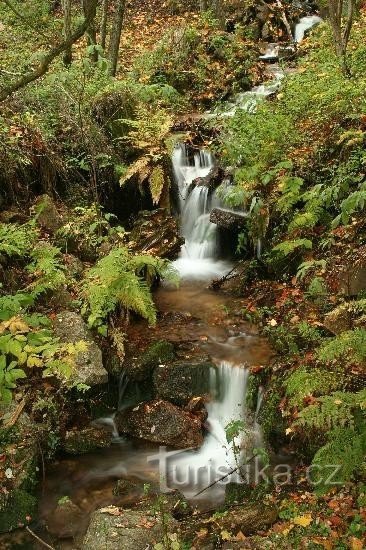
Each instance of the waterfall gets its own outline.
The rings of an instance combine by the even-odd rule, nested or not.
[[[207,279],[221,276],[231,267],[225,262],[218,260],[219,246],[219,237],[217,225],[210,222],[210,211],[221,203],[215,193],[211,191],[207,185],[196,185],[193,180],[206,177],[214,167],[215,160],[211,153],[203,149],[192,154],[185,144],[178,144],[175,149],[172,158],[174,175],[179,195],[179,204],[181,215],[181,231],[185,241],[178,260],[174,264],[182,278]]]
[[[180,489],[188,498],[192,498],[198,493],[237,467],[239,457],[235,455],[232,444],[227,443],[226,432],[226,426],[233,421],[242,421],[246,419],[245,408],[247,385],[249,371],[241,366],[235,366],[228,362],[223,362],[215,369],[210,372],[211,400],[206,406],[208,413],[207,427],[208,433],[202,446],[198,451],[185,451],[173,457],[168,469],[168,481],[170,487]],[[225,485],[231,481],[240,481],[238,474],[234,473],[204,492],[200,498],[220,500],[224,497]],[[245,437],[244,440],[234,442],[241,447],[243,456],[245,456]]]
[[[305,36],[305,32],[310,29],[314,26],[322,22],[322,18],[316,15],[312,15],[310,16],[306,16],[300,19],[299,23],[296,25],[295,30],[295,34],[294,39],[296,43],[300,43],[304,38]]]

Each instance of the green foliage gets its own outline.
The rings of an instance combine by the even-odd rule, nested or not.
[[[88,322],[90,327],[97,327],[102,333],[106,335],[106,327],[105,322],[111,314],[119,308],[133,311],[148,320],[149,324],[156,324],[156,311],[149,287],[155,277],[168,277],[172,272],[168,262],[148,255],[136,256],[131,255],[126,248],[121,247],[113,250],[105,257],[98,261],[95,267],[89,270],[84,281],[83,288],[85,303],[84,312],[88,314]]]
[[[317,357],[324,362],[328,362],[338,360],[345,360],[349,363],[363,363],[366,359],[366,330],[361,328],[357,328],[350,331],[346,331],[340,334],[326,342],[317,350]]]
[[[334,488],[334,485],[343,485],[352,478],[353,475],[362,468],[365,460],[366,448],[366,425],[364,424],[362,430],[356,430],[349,428],[338,428],[328,433],[329,442],[318,450],[313,459],[312,464],[314,468],[313,472],[312,481],[318,493],[324,493]],[[328,478],[333,471],[328,469],[330,465],[337,468],[331,478]]]
[[[305,250],[310,250],[312,247],[312,242],[308,239],[295,239],[297,240],[287,241],[281,242],[272,249],[272,254],[277,254],[284,257],[288,256],[296,252],[301,252]]]
[[[306,294],[308,297],[316,303],[321,303],[326,297],[328,293],[326,283],[322,277],[314,277],[310,282],[307,289]]]
[[[62,262],[62,258],[59,249],[46,242],[41,241],[34,247],[30,254],[32,262],[26,267],[30,274],[34,277],[34,281],[29,286],[32,294],[35,298],[43,293],[50,290],[56,290],[66,283],[65,268]]]
[[[341,388],[344,383],[344,377],[342,371],[332,372],[325,369],[313,368],[302,366],[297,369],[283,382],[286,389],[286,393],[289,398],[289,402],[290,406],[303,408],[305,398],[311,396],[321,396]]]
[[[22,258],[28,255],[32,249],[36,241],[38,234],[37,230],[32,223],[22,225],[12,224],[6,224],[0,223],[0,254],[4,254],[9,257],[17,257]]]
[[[79,248],[95,250],[103,243],[109,241],[120,240],[125,230],[120,226],[113,226],[111,223],[117,218],[112,214],[103,212],[101,207],[96,204],[92,204],[84,207],[79,206],[73,209],[69,221],[58,230],[56,237],[60,245],[67,249],[69,248],[78,250]]]
[[[52,331],[47,328],[38,328],[42,325],[49,325],[48,319],[42,319],[38,316],[22,316],[18,315],[0,323],[0,402],[10,403],[12,396],[12,392],[17,386],[17,381],[26,377],[25,369],[29,372],[33,369],[42,369],[42,377],[55,376],[63,382],[72,386],[74,382],[73,377],[75,365],[75,360],[78,354],[86,350],[86,343],[80,342],[73,344],[60,344],[59,339],[54,337]]]
[[[304,279],[308,274],[309,271],[316,270],[320,269],[323,270],[326,268],[326,260],[322,259],[323,260],[312,260],[301,263],[298,268],[296,277],[300,280]]]

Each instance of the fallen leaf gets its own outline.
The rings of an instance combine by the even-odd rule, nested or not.
[[[296,525],[300,526],[305,527],[309,526],[312,521],[312,517],[311,514],[306,514],[304,515],[295,517],[292,522]]]

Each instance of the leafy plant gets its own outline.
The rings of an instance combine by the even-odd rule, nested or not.
[[[85,302],[84,312],[88,314],[88,322],[90,327],[95,327],[106,336],[107,328],[105,323],[109,316],[119,308],[133,311],[148,320],[149,324],[156,324],[156,312],[149,286],[155,277],[170,277],[173,273],[168,262],[148,255],[136,256],[131,255],[125,246],[115,249],[105,257],[98,261],[95,267],[89,270],[83,284],[83,290]]]

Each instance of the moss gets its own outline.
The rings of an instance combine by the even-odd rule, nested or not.
[[[18,489],[7,495],[2,494],[0,497],[0,533],[4,533],[9,532],[27,523],[27,518],[28,516],[32,517],[36,510],[36,506],[37,502],[36,498],[25,491]]]
[[[258,420],[262,428],[265,439],[277,450],[285,440],[285,425],[279,411],[279,407],[281,400],[281,395],[278,388],[273,388],[267,393],[260,411]]]

